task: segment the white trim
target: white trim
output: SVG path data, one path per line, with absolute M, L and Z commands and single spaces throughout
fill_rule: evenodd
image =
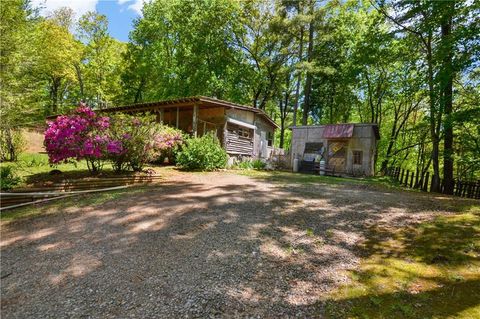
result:
M 227 122 L 241 126 L 252 129 L 256 130 L 254 129 L 258 128 L 254 125 L 241 121 L 227 117 Z

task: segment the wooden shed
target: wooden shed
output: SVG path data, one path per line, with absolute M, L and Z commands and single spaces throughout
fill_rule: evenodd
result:
M 109 108 L 101 111 L 106 113 L 121 112 L 130 114 L 141 113 L 156 113 L 157 121 L 180 129 L 194 136 L 200 136 L 214 130 L 225 149 L 230 156 L 240 156 L 264 158 L 268 158 L 273 150 L 273 142 L 274 132 L 278 125 L 262 110 L 222 100 L 201 96 L 197 96 L 165 101 L 143 103 Z
M 292 141 L 291 145 L 292 165 L 295 158 L 299 160 L 300 166 L 300 170 L 307 172 L 314 172 L 318 162 L 324 160 L 328 170 L 340 175 L 365 176 L 370 176 L 374 175 L 374 165 L 375 155 L 377 151 L 377 143 L 380 138 L 378 127 L 376 124 L 370 124 L 362 123 L 360 124 L 340 124 L 309 126 L 302 126 L 292 127 Z

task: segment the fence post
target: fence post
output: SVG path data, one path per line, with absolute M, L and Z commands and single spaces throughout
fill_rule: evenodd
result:
M 405 172 L 403 168 L 401 170 L 399 182 L 400 182 L 400 186 L 402 184 L 404 175 Z
M 429 176 L 429 172 L 426 172 L 426 174 L 424 180 L 424 184 L 422 188 L 423 191 L 428 192 L 428 188 Z
M 406 175 L 404 183 L 405 186 L 408 186 L 408 183 L 410 171 L 408 169 L 406 172 Z
M 467 196 L 468 198 L 472 198 L 472 189 L 473 183 L 471 182 L 468 183 Z
M 415 172 L 412 172 L 410 183 L 409 187 L 412 188 L 413 188 L 414 178 Z

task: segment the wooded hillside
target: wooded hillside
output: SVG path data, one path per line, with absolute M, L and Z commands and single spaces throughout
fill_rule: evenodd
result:
M 196 95 L 211 96 L 264 109 L 281 126 L 276 139 L 277 146 L 289 149 L 290 127 L 296 125 L 354 122 L 377 123 L 382 134 L 375 166 L 379 172 L 390 166 L 400 166 L 412 170 L 429 171 L 444 179 L 447 190 L 453 178 L 472 179 L 480 177 L 480 3 L 475 1 L 357 0 L 294 1 L 284 0 L 216 1 L 154 0 L 144 5 L 143 16 L 136 20 L 128 44 L 117 41 L 108 34 L 108 22 L 105 16 L 91 12 L 76 20 L 71 9 L 62 9 L 42 18 L 28 0 L 7 0 L 0 6 L 1 54 L 1 117 L 2 133 L 43 122 L 45 116 L 71 110 L 81 99 L 94 108 Z

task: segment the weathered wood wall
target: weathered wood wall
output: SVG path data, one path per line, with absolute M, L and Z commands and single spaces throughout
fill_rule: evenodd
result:
M 252 156 L 253 154 L 254 145 L 253 134 L 253 130 L 249 129 L 250 133 L 250 137 L 243 137 L 239 136 L 238 132 L 239 126 L 229 123 L 227 124 L 226 139 L 226 149 L 227 153 L 234 154 L 239 154 Z

